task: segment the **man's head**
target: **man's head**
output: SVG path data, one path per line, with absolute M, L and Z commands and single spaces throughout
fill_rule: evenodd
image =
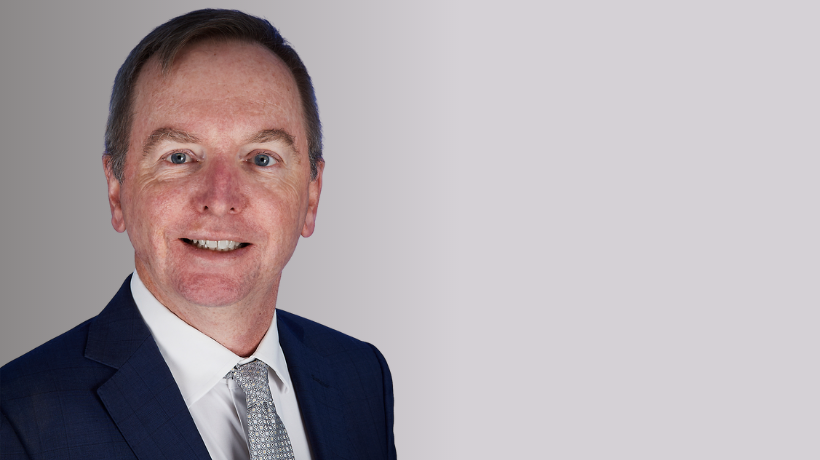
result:
M 120 166 L 114 151 L 104 157 L 113 225 L 119 231 L 127 230 L 135 251 L 135 264 L 141 278 L 158 299 L 174 311 L 173 305 L 223 306 L 245 304 L 267 304 L 275 300 L 280 274 L 294 251 L 300 235 L 307 237 L 313 233 L 324 164 L 317 149 L 318 123 L 309 78 L 301 85 L 292 64 L 297 55 L 288 47 L 291 63 L 274 53 L 268 43 L 227 32 L 196 35 L 192 30 L 208 29 L 213 22 L 236 24 L 235 18 L 249 18 L 239 12 L 205 11 L 182 16 L 156 29 L 133 51 L 123 66 L 138 69 L 131 77 L 121 68 L 117 84 L 130 80 L 126 100 L 120 102 L 116 84 L 112 98 L 112 119 L 118 109 L 128 124 L 117 128 L 118 119 L 110 122 L 107 141 L 116 130 L 128 132 Z M 268 23 L 265 39 L 284 47 L 284 41 Z M 146 41 L 155 52 L 142 58 Z M 311 99 L 306 104 L 304 83 Z M 250 22 L 267 23 L 252 17 Z M 182 44 L 170 47 L 165 41 Z

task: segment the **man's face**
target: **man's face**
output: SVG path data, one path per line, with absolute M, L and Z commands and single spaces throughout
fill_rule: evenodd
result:
M 135 251 L 135 264 L 142 280 L 165 306 L 187 304 L 217 306 L 275 301 L 280 274 L 295 249 L 300 234 L 306 237 L 312 235 L 321 186 L 321 166 L 318 178 L 312 181 L 300 97 L 293 77 L 281 60 L 259 44 L 204 42 L 183 49 L 167 75 L 162 75 L 156 58 L 148 61 L 140 74 L 135 91 L 133 123 L 122 184 L 118 183 L 106 167 L 113 226 L 120 232 L 126 229 Z

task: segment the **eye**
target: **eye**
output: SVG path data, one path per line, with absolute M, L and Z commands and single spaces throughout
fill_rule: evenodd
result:
M 183 164 L 192 161 L 189 155 L 183 152 L 174 152 L 166 157 L 167 161 L 176 164 Z
M 262 166 L 263 167 L 271 165 L 275 161 L 270 155 L 264 154 L 258 154 L 253 157 L 253 163 L 258 166 Z

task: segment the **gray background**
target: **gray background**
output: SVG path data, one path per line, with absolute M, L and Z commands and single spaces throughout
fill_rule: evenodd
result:
M 0 194 L 3 247 L 0 266 L 0 364 L 99 313 L 134 266 L 128 237 L 112 231 L 100 158 L 110 85 L 127 52 L 152 28 L 174 16 L 203 6 L 229 6 L 269 18 L 295 46 L 313 75 L 325 127 L 327 167 L 316 235 L 302 241 L 284 276 L 279 306 L 378 345 L 389 361 L 395 381 L 397 446 L 403 459 L 557 458 L 564 459 L 818 458 L 820 422 L 818 304 L 818 154 L 820 9 L 810 1 L 686 1 L 464 2 L 450 1 L 378 2 L 174 1 L 127 2 L 4 2 L 0 10 Z

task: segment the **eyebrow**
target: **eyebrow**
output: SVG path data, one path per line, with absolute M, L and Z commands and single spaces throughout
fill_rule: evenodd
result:
M 246 143 L 264 143 L 278 141 L 282 141 L 294 150 L 296 150 L 294 137 L 286 131 L 281 129 L 266 129 L 268 130 L 263 130 L 250 137 L 246 141 Z
M 148 153 L 161 142 L 165 140 L 172 140 L 183 143 L 199 143 L 199 138 L 192 134 L 181 130 L 167 127 L 163 127 L 155 130 L 147 137 L 143 147 L 143 151 L 146 155 Z

